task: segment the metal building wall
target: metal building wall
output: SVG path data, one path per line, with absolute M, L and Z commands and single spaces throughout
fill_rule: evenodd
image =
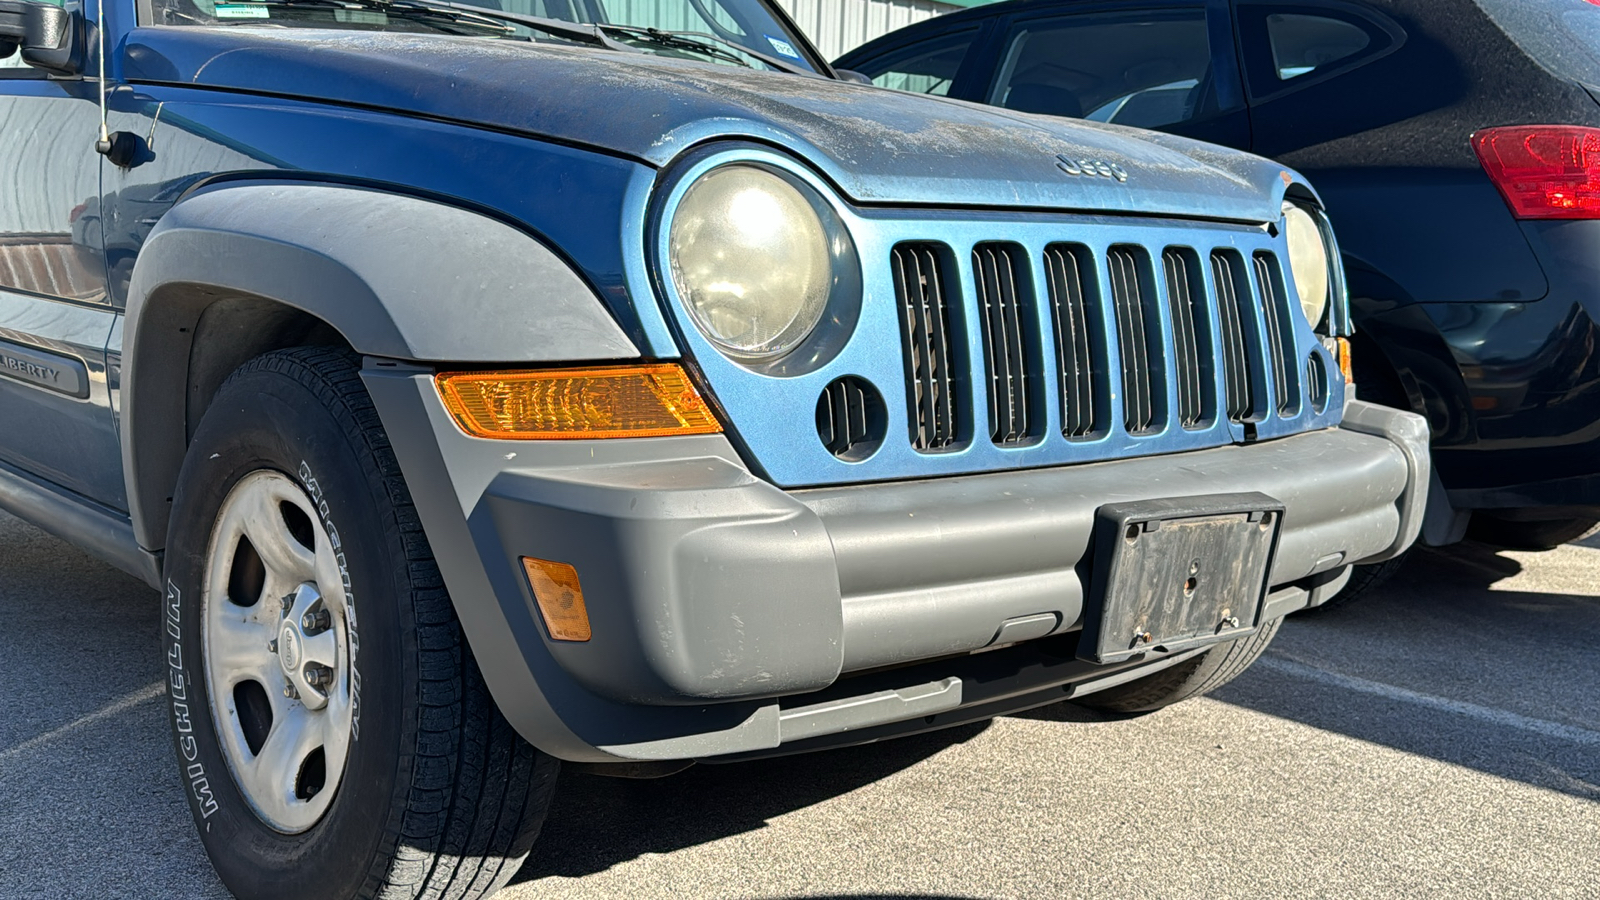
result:
M 929 0 L 776 0 L 829 60 L 859 45 L 901 27 L 961 8 L 957 5 Z

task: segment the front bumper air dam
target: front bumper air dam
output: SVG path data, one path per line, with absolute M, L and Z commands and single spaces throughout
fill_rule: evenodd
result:
M 1097 507 L 1115 501 L 1247 491 L 1267 493 L 1286 507 L 1264 620 L 1326 600 L 1342 583 L 1349 562 L 1382 560 L 1403 551 L 1417 535 L 1428 476 L 1426 427 L 1418 416 L 1354 402 L 1343 426 L 1252 445 L 1074 466 L 912 482 L 784 491 L 750 475 L 724 436 L 604 441 L 508 442 L 467 437 L 444 410 L 428 372 L 372 360 L 362 372 L 393 445 L 475 656 L 504 715 L 531 742 L 562 759 L 591 762 L 701 758 L 863 740 L 916 729 L 1051 702 L 1076 683 L 1080 694 L 1179 660 L 1173 656 L 1124 667 L 1098 666 L 1027 649 L 1082 626 L 1080 571 Z M 577 568 L 594 630 L 590 642 L 548 641 L 518 559 L 523 555 L 565 562 Z M 892 664 L 904 669 L 850 675 Z

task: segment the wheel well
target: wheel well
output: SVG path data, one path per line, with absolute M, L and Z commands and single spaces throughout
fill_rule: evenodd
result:
M 273 350 L 305 345 L 349 347 L 348 342 L 326 322 L 305 312 L 269 299 L 245 296 L 221 299 L 205 307 L 194 326 L 185 389 L 185 446 L 192 438 L 200 421 L 222 383 L 240 366 L 254 357 Z
M 222 292 L 210 285 L 169 284 L 151 295 L 138 317 L 137 331 L 126 346 L 128 372 L 123 403 L 124 466 L 128 482 L 130 511 L 138 544 L 149 551 L 164 549 L 172 499 L 188 444 L 222 383 L 244 362 L 272 350 L 305 345 L 350 347 L 342 335 L 324 320 L 271 298 Z

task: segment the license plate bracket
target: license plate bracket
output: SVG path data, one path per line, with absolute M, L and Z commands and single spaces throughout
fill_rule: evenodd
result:
M 1078 657 L 1097 663 L 1121 662 L 1154 651 L 1175 652 L 1234 639 L 1256 630 L 1284 510 L 1282 503 L 1265 494 L 1250 492 L 1108 504 L 1097 511 L 1092 541 L 1094 564 Z

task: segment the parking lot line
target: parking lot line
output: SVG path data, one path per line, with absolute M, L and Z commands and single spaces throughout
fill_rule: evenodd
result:
M 128 694 L 93 712 L 87 714 L 71 722 L 24 741 L 12 747 L 0 751 L 0 764 L 10 761 L 65 735 L 112 717 L 160 696 L 164 688 L 164 682 L 156 682 Z
M 1495 725 L 1521 730 L 1551 738 L 1590 745 L 1600 745 L 1600 732 L 1579 727 L 1521 715 L 1494 708 L 1431 695 L 1323 669 L 1280 652 L 1270 652 L 1254 664 L 1260 668 L 1315 681 L 1348 690 L 1405 702 L 1459 715 Z

